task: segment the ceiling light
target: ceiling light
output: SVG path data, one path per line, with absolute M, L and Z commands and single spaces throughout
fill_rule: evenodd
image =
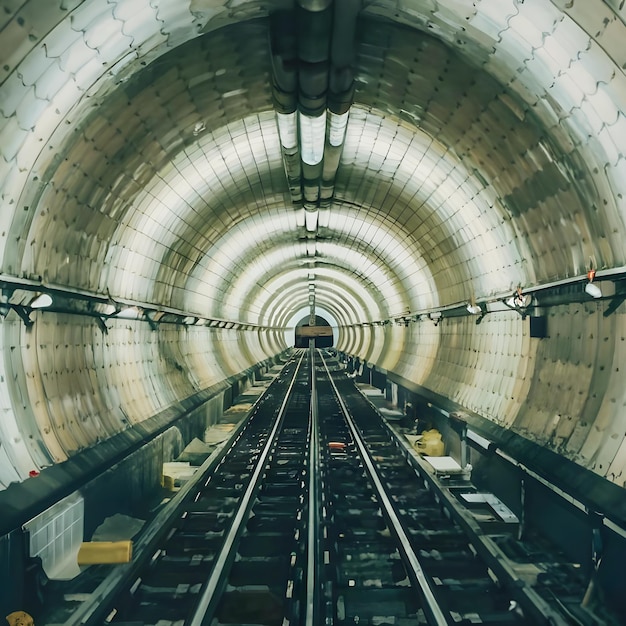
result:
M 297 147 L 297 133 L 296 112 L 285 114 L 278 112 L 276 114 L 280 140 L 282 147 L 289 150 Z
M 295 210 L 296 222 L 296 227 L 299 228 L 305 226 L 306 219 L 305 216 L 305 209 L 303 208 L 299 208 Z
M 336 147 L 342 145 L 344 140 L 349 113 L 348 111 L 342 114 L 335 114 L 331 110 L 329 120 L 329 131 L 328 136 L 330 145 Z
M 51 306 L 53 302 L 52 297 L 48 294 L 44 293 L 41 294 L 31 301 L 30 307 L 34 309 L 47 308 Z
M 317 230 L 318 220 L 318 210 L 305 210 L 305 224 L 307 232 L 314 232 Z
M 321 116 L 311 117 L 299 112 L 298 118 L 299 122 L 301 151 L 301 157 L 303 162 L 308 165 L 316 165 L 321 162 L 323 157 L 326 126 L 326 112 L 324 111 Z
M 329 227 L 330 221 L 330 209 L 322 209 L 319 211 L 318 222 L 318 226 L 324 228 Z
M 473 315 L 479 315 L 482 311 L 481 307 L 479 305 L 471 304 L 472 303 L 468 304 L 466 308 L 469 313 Z

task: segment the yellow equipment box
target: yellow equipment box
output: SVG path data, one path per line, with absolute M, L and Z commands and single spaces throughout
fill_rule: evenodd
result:
M 132 557 L 132 540 L 125 540 L 122 541 L 83 542 L 79 550 L 77 559 L 79 565 L 106 564 L 126 563 L 131 561 Z

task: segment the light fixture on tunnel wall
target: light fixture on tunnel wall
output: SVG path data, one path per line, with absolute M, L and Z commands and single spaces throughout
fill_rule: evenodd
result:
M 193 131 L 193 135 L 196 136 L 200 135 L 205 129 L 206 131 L 206 124 L 202 121 L 198 121 L 194 126 Z
M 169 308 L 165 309 L 153 303 L 126 301 L 118 301 L 108 292 L 104 294 L 89 293 L 83 290 L 73 290 L 61 287 L 48 287 L 38 282 L 18 279 L 14 277 L 0 274 L 0 316 L 5 317 L 12 312 L 17 314 L 27 328 L 33 327 L 36 319 L 31 319 L 32 312 L 47 309 L 57 314 L 84 316 L 96 322 L 104 335 L 110 331 L 106 323 L 118 320 L 136 320 L 142 323 L 147 323 L 154 332 L 161 324 L 190 325 L 213 327 L 223 327 L 230 323 L 230 328 L 236 328 L 240 330 L 253 330 L 261 327 L 256 324 L 232 322 L 221 320 L 212 320 L 201 317 L 197 312 L 190 312 Z
M 529 308 L 533 301 L 533 296 L 529 294 L 524 294 L 521 286 L 518 286 L 515 292 L 509 297 L 502 300 L 502 301 L 506 307 L 519 313 L 523 320 L 527 318 Z
M 592 283 L 596 275 L 596 269 L 591 268 L 587 273 L 587 277 L 588 281 L 585 286 L 585 292 L 589 295 L 594 298 L 602 298 L 602 292 L 600 288 L 595 284 Z
M 475 323 L 478 325 L 481 323 L 487 312 L 487 308 L 483 309 L 480 305 L 474 303 L 470 303 L 465 307 L 469 314 L 476 317 Z
M 114 315 L 119 310 L 114 304 L 104 303 L 106 304 L 95 303 L 92 308 L 98 313 L 104 316 L 109 317 Z
M 435 326 L 438 326 L 442 319 L 443 319 L 443 315 L 441 311 L 435 311 L 428 314 L 429 318 L 433 321 Z
M 139 319 L 141 315 L 141 312 L 139 308 L 135 306 L 130 306 L 122 309 L 117 313 L 116 313 L 114 317 L 122 319 Z
M 30 318 L 31 311 L 50 308 L 54 303 L 53 297 L 49 294 L 38 289 L 34 289 L 29 285 L 11 285 L 2 281 L 1 285 L 0 308 L 0 315 L 5 316 L 11 311 L 15 312 L 20 318 L 26 327 L 31 328 L 34 324 L 34 320 Z M 37 295 L 32 296 L 33 292 Z
M 33 309 L 39 309 L 48 308 L 52 306 L 53 302 L 52 296 L 47 293 L 41 293 L 34 298 L 28 305 Z
M 409 317 L 399 317 L 394 319 L 395 323 L 397 326 L 401 326 L 408 327 L 410 322 L 411 322 L 411 318 Z

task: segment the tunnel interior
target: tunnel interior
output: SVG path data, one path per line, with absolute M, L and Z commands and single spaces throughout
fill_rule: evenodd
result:
M 65 498 L 147 438 L 162 436 L 172 421 L 212 398 L 227 407 L 233 394 L 285 354 L 299 322 L 312 310 L 332 326 L 332 345 L 345 358 L 363 364 L 415 405 L 467 413 L 474 429 L 511 458 L 579 503 L 590 535 L 595 513 L 602 514 L 605 545 L 622 545 L 626 526 L 626 392 L 622 381 L 626 361 L 626 58 L 626 9 L 616 0 L 431 0 L 270 0 L 266 1 L 28 0 L 4 5 L 0 28 L 0 497 L 18 527 L 50 504 L 52 497 Z M 623 580 L 610 559 L 604 559 L 604 579 Z

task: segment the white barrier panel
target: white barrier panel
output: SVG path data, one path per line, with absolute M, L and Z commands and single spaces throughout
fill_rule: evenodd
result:
M 83 540 L 84 518 L 84 501 L 82 496 L 76 492 L 51 507 L 23 525 L 24 530 L 30 532 L 30 557 L 41 557 L 43 568 L 48 578 L 59 580 L 70 580 L 81 572 L 77 561 L 77 555 Z

